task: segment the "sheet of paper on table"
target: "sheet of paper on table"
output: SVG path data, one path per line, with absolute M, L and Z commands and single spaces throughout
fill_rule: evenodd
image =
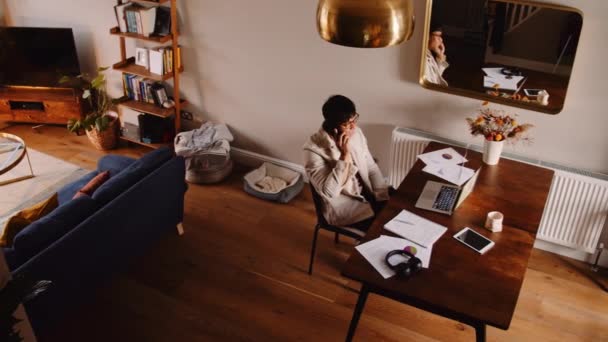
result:
M 460 186 L 466 182 L 475 174 L 475 170 L 460 165 L 451 164 L 438 167 L 439 166 L 428 165 L 421 170 L 423 171 L 436 176 L 456 185 Z
M 519 89 L 519 84 L 524 77 L 518 76 L 512 76 L 512 79 L 502 78 L 496 78 L 484 76 L 484 88 L 496 88 L 496 85 L 498 85 L 498 89 L 509 90 L 515 91 Z
M 424 218 L 406 210 L 402 210 L 398 215 L 384 225 L 385 229 L 398 235 L 423 247 L 431 247 L 447 230 L 447 228 Z
M 452 148 L 443 149 L 418 155 L 418 158 L 422 160 L 426 165 L 440 166 L 449 165 L 461 164 L 468 160 L 465 158 Z
M 432 251 L 432 245 L 429 249 L 401 238 L 382 235 L 379 237 L 357 246 L 354 248 L 386 279 L 395 275 L 395 272 L 386 264 L 385 260 L 386 256 L 391 250 L 404 249 L 408 247 L 415 249 L 415 256 L 421 260 L 424 268 L 428 268 L 430 263 L 430 259 Z M 397 260 L 394 261 L 396 264 Z
M 515 91 L 519 89 L 518 84 L 526 77 L 522 76 L 509 76 L 502 73 L 502 68 L 482 68 L 483 72 L 487 75 L 484 78 L 484 87 L 489 88 L 494 88 L 497 84 L 499 89 L 510 90 Z
M 503 74 L 502 71 L 503 68 L 499 67 L 495 67 L 491 68 L 482 68 L 482 70 L 487 76 L 497 78 L 507 76 Z

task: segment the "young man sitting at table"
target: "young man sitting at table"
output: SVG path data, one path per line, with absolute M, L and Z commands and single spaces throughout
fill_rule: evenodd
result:
M 305 165 L 306 172 L 311 184 L 322 199 L 323 205 L 323 215 L 329 224 L 351 227 L 366 231 L 373 221 L 376 214 L 386 203 L 389 197 L 388 187 L 380 170 L 369 151 L 366 139 L 360 128 L 356 124 L 359 117 L 353 102 L 345 96 L 335 95 L 329 98 L 322 107 L 324 121 L 319 131 L 312 135 L 304 145 Z

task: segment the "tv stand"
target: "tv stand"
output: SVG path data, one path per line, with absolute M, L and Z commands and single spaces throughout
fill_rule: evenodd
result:
M 29 87 L 6 87 L 0 89 L 0 121 L 52 124 L 58 124 L 65 125 L 69 119 L 74 118 L 80 119 L 83 115 L 83 105 L 80 94 L 77 90 L 69 88 L 51 88 Z

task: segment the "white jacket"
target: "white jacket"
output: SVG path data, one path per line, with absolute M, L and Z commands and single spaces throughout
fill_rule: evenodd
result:
M 425 71 L 424 78 L 429 82 L 439 85 L 448 87 L 447 81 L 442 76 L 444 72 L 449 66 L 448 61 L 437 60 L 433 55 L 431 51 L 427 49 L 426 54 Z
M 361 185 L 374 194 L 377 201 L 388 200 L 388 187 L 378 166 L 369 151 L 365 137 L 360 129 L 356 126 L 355 131 L 349 140 L 349 145 L 353 163 L 348 163 L 339 159 L 341 154 L 333 138 L 322 128 L 309 139 L 304 145 L 305 169 L 311 183 L 324 201 L 323 215 L 329 224 L 338 225 L 346 225 L 364 220 L 374 215 L 371 205 L 363 197 L 356 178 L 357 171 L 359 172 L 364 184 Z M 340 180 L 345 180 L 341 184 Z

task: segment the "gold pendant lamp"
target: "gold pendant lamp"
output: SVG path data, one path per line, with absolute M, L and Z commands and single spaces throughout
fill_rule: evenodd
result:
M 396 45 L 411 38 L 414 28 L 413 0 L 319 0 L 317 12 L 317 26 L 320 36 L 325 40 L 332 43 L 349 47 L 372 48 L 384 47 Z

